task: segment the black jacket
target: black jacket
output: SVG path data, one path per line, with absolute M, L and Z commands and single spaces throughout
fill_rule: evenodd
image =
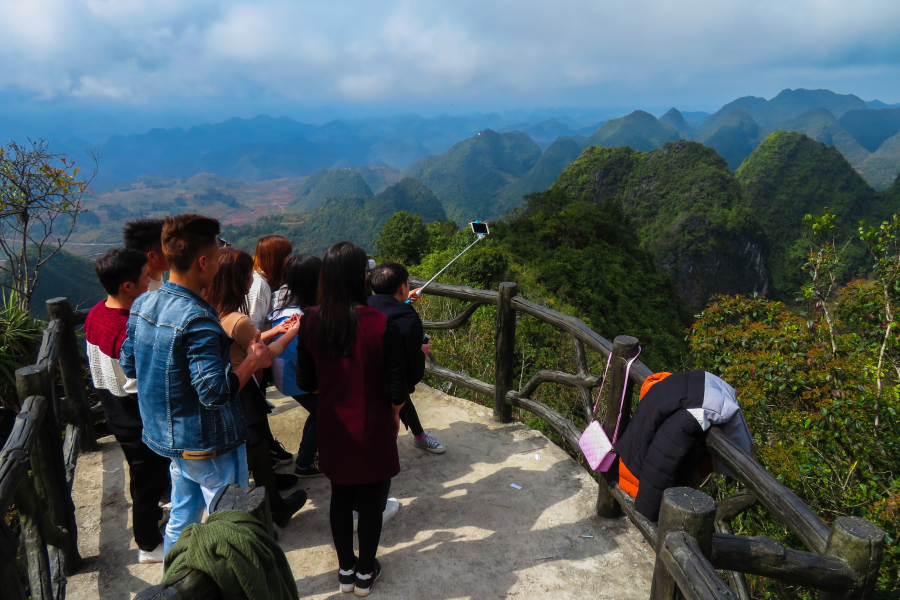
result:
M 621 460 L 640 482 L 634 509 L 653 521 L 658 519 L 663 494 L 666 488 L 688 484 L 698 464 L 700 452 L 706 433 L 696 418 L 687 409 L 702 408 L 704 401 L 706 372 L 702 371 L 676 372 L 652 386 L 639 403 L 627 428 L 615 446 Z
M 385 294 L 376 294 L 368 298 L 368 305 L 380 311 L 396 324 L 402 338 L 405 354 L 407 382 L 410 392 L 423 379 L 425 371 L 425 356 L 421 349 L 424 335 L 424 331 L 420 317 L 411 304 L 407 304 Z

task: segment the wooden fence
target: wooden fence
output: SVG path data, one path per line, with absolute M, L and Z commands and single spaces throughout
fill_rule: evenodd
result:
M 86 397 L 87 383 L 85 367 L 76 337 L 76 328 L 84 324 L 88 311 L 73 311 L 65 297 L 46 301 L 50 322 L 45 329 L 36 364 L 16 371 L 16 384 L 21 407 L 0 454 L 0 508 L 5 516 L 13 504 L 19 516 L 20 535 L 16 536 L 5 521 L 0 521 L 0 600 L 27 600 L 29 596 L 23 581 L 26 577 L 32 600 L 65 600 L 66 578 L 79 570 L 83 561 L 78 551 L 75 509 L 71 493 L 79 450 L 98 450 L 94 422 L 102 413 L 102 407 L 91 408 Z M 223 593 L 210 577 L 201 572 L 185 570 L 168 583 L 150 587 L 136 596 L 137 600 L 164 599 L 219 600 Z M 242 510 L 260 518 L 274 535 L 270 510 L 264 488 L 252 489 L 230 486 L 223 489 L 212 503 L 213 510 Z M 20 572 L 17 557 L 20 544 L 24 547 L 26 572 Z
M 870 522 L 854 517 L 840 517 L 829 527 L 789 489 L 775 479 L 765 468 L 712 427 L 706 445 L 748 489 L 717 504 L 707 494 L 686 488 L 672 488 L 665 492 L 659 522 L 653 523 L 634 510 L 633 500 L 618 487 L 616 469 L 601 476 L 596 511 L 604 519 L 627 514 L 658 554 L 650 598 L 657 600 L 682 596 L 689 599 L 750 599 L 743 573 L 768 577 L 790 584 L 821 590 L 819 599 L 861 599 L 873 596 L 885 542 L 884 532 Z M 45 331 L 36 364 L 15 372 L 21 409 L 0 453 L 0 508 L 6 513 L 12 504 L 17 508 L 31 598 L 38 600 L 64 600 L 66 577 L 80 568 L 74 507 L 71 491 L 79 450 L 97 448 L 93 415 L 85 396 L 85 373 L 74 330 L 85 321 L 86 311 L 73 312 L 66 298 L 47 301 L 50 322 Z M 499 422 L 511 422 L 513 405 L 542 418 L 576 450 L 581 432 L 572 421 L 531 397 L 541 384 L 551 382 L 577 388 L 587 416 L 592 414 L 592 391 L 601 381 L 589 373 L 586 348 L 612 358 L 609 375 L 610 399 L 603 426 L 611 436 L 619 409 L 615 400 L 642 383 L 652 372 L 636 360 L 626 381 L 625 363 L 638 352 L 638 340 L 622 335 L 610 343 L 579 320 L 517 297 L 515 283 L 502 283 L 498 292 L 435 284 L 426 289 L 429 294 L 471 302 L 459 315 L 446 322 L 425 322 L 425 329 L 455 329 L 464 325 L 480 305 L 497 305 L 495 340 L 495 385 L 428 362 L 427 373 L 494 399 L 494 415 Z M 531 315 L 572 335 L 577 374 L 541 370 L 519 390 L 513 389 L 516 313 Z M 732 536 L 731 521 L 756 502 L 766 507 L 803 541 L 809 551 L 790 550 L 769 537 Z M 0 522 L 0 600 L 27 600 L 16 558 L 20 541 L 5 522 Z M 218 598 L 222 594 L 209 578 L 199 573 L 185 572 L 172 582 L 143 591 L 139 598 Z M 264 496 L 237 488 L 217 508 L 256 509 L 270 523 Z M 627 428 L 631 406 L 627 403 L 621 426 Z M 723 583 L 719 571 L 728 573 L 728 587 Z
M 0 452 L 0 508 L 5 516 L 13 503 L 18 513 L 31 598 L 38 600 L 58 600 L 65 597 L 66 577 L 76 572 L 82 563 L 77 544 L 77 529 L 71 491 L 79 450 L 97 448 L 93 417 L 85 396 L 85 376 L 75 332 L 76 326 L 83 324 L 87 312 L 74 313 L 65 297 L 46 301 L 50 321 L 44 332 L 36 364 L 16 371 L 16 387 L 22 407 Z M 28 598 L 17 563 L 18 540 L 5 521 L 0 523 L 0 600 L 24 600 Z
M 707 448 L 742 481 L 747 490 L 717 503 L 708 494 L 687 488 L 671 488 L 665 492 L 659 522 L 653 522 L 634 510 L 634 500 L 619 488 L 617 466 L 601 475 L 596 510 L 600 517 L 615 518 L 625 512 L 657 553 L 651 596 L 652 600 L 672 599 L 679 595 L 691 599 L 750 599 L 744 573 L 768 577 L 788 584 L 816 589 L 821 600 L 870 598 L 874 593 L 885 543 L 885 533 L 875 525 L 857 517 L 840 517 L 830 526 L 758 462 L 712 427 L 706 439 Z M 619 335 L 612 344 L 577 319 L 518 297 L 515 283 L 501 283 L 497 292 L 462 286 L 431 284 L 424 293 L 471 302 L 457 316 L 447 321 L 424 321 L 424 329 L 443 330 L 461 328 L 481 305 L 497 305 L 494 385 L 437 365 L 433 358 L 425 364 L 427 373 L 494 400 L 494 419 L 503 423 L 512 421 L 511 407 L 519 407 L 544 420 L 578 453 L 581 432 L 572 421 L 531 397 L 541 384 L 551 382 L 576 388 L 588 419 L 592 416 L 592 390 L 600 385 L 600 378 L 589 374 L 586 347 L 612 359 L 608 377 L 609 393 L 603 428 L 612 439 L 623 391 L 630 395 L 653 372 L 636 360 L 626 381 L 626 363 L 639 352 L 636 338 Z M 519 314 L 530 315 L 572 335 L 577 374 L 540 370 L 518 391 L 513 385 L 516 321 Z M 759 502 L 801 539 L 809 551 L 792 550 L 767 537 L 734 536 L 730 521 Z M 630 403 L 625 404 L 620 431 L 626 429 L 632 413 Z M 725 586 L 718 571 L 726 571 L 729 585 Z M 412 287 L 424 283 L 413 278 Z

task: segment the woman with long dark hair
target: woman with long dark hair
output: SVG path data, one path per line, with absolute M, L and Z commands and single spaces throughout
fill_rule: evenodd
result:
M 291 396 L 310 413 L 304 425 L 302 437 L 295 461 L 295 474 L 301 478 L 317 477 L 323 475 L 316 465 L 317 443 L 317 420 L 318 394 L 301 389 L 297 385 L 295 375 L 296 371 L 297 339 L 286 345 L 284 353 L 272 362 L 273 379 L 277 389 L 284 395 Z M 276 293 L 274 299 L 274 308 L 268 315 L 269 321 L 274 328 L 292 318 L 301 316 L 311 307 L 317 304 L 318 283 L 322 266 L 322 260 L 310 254 L 302 254 L 289 257 L 285 264 L 282 287 Z
M 203 297 L 219 314 L 220 323 L 225 331 L 234 341 L 230 349 L 232 366 L 236 367 L 246 358 L 248 345 L 257 339 L 266 343 L 280 333 L 283 339 L 269 343 L 269 352 L 276 358 L 296 336 L 299 328 L 297 319 L 287 320 L 278 327 L 260 334 L 245 313 L 247 292 L 251 285 L 253 262 L 249 254 L 232 246 L 220 250 L 219 269 L 210 287 L 204 290 Z M 281 527 L 286 527 L 291 517 L 306 503 L 307 495 L 304 490 L 298 490 L 284 500 L 278 492 L 278 483 L 270 457 L 270 431 L 266 415 L 271 411 L 255 379 L 251 377 L 240 393 L 241 402 L 248 433 L 247 448 L 248 467 L 256 484 L 266 488 L 274 522 Z
M 349 242 L 341 242 L 331 246 L 324 256 L 318 291 L 319 306 L 309 309 L 301 321 L 297 357 L 297 384 L 301 389 L 319 392 L 318 427 L 319 467 L 332 483 L 330 514 L 332 534 L 339 562 L 339 584 L 342 592 L 354 591 L 359 596 L 368 596 L 381 573 L 381 567 L 376 558 L 382 527 L 382 513 L 386 507 L 391 480 L 400 470 L 396 438 L 399 430 L 399 411 L 408 399 L 402 341 L 397 327 L 380 312 L 367 306 L 366 277 L 367 256 L 361 248 Z M 353 551 L 353 504 L 358 508 L 359 557 Z

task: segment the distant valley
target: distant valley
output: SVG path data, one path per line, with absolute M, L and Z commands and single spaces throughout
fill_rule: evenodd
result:
M 422 214 L 424 222 L 506 218 L 530 195 L 557 186 L 585 201 L 604 202 L 615 197 L 640 238 L 640 244 L 675 283 L 684 302 L 699 308 L 712 293 L 762 293 L 787 298 L 799 283 L 794 265 L 804 255 L 802 215 L 828 206 L 841 218 L 840 237 L 850 239 L 859 219 L 878 220 L 900 210 L 895 178 L 900 168 L 900 107 L 868 105 L 857 97 L 820 90 L 786 90 L 771 100 L 746 96 L 712 114 L 683 112 L 673 108 L 658 118 L 642 110 L 589 127 L 554 119 L 486 128 L 451 143 L 453 133 L 496 118 L 492 116 L 463 120 L 410 118 L 403 123 L 307 126 L 281 119 L 234 120 L 185 132 L 159 131 L 116 141 L 134 151 L 143 147 L 149 163 L 129 167 L 137 171 L 152 163 L 164 172 L 143 173 L 124 185 L 92 196 L 67 249 L 82 256 L 93 257 L 118 240 L 124 220 L 196 211 L 217 216 L 225 225 L 225 238 L 250 250 L 259 235 L 276 232 L 290 238 L 298 250 L 320 253 L 336 240 L 351 239 L 372 251 L 376 235 L 387 218 L 401 210 Z M 865 273 L 865 259 L 857 248 L 848 255 L 848 275 Z M 199 158 L 166 170 L 163 159 L 191 149 Z M 385 140 L 365 145 L 380 136 L 397 134 L 394 156 L 366 154 L 390 146 Z M 275 140 L 283 128 L 290 135 L 303 133 L 307 142 Z M 220 139 L 223 149 L 200 151 L 213 139 Z M 425 154 L 423 140 L 445 150 Z M 329 145 L 332 150 L 311 150 L 306 142 Z M 119 164 L 107 154 L 100 167 Z M 204 166 L 214 166 L 209 172 L 191 173 Z

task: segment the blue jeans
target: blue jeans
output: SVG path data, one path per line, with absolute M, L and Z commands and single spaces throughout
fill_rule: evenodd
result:
M 190 524 L 200 523 L 204 507 L 209 511 L 209 505 L 218 491 L 229 484 L 237 484 L 243 487 L 249 487 L 249 478 L 246 453 L 246 445 L 241 445 L 233 451 L 213 459 L 199 460 L 189 460 L 182 458 L 172 458 L 170 468 L 172 486 L 171 497 L 172 506 L 164 538 L 164 554 L 168 552 L 175 543 L 183 530 Z
M 313 465 L 317 451 L 317 429 L 318 397 L 318 393 L 308 393 L 292 397 L 310 413 L 304 425 L 302 436 L 295 463 L 299 468 L 307 468 Z

